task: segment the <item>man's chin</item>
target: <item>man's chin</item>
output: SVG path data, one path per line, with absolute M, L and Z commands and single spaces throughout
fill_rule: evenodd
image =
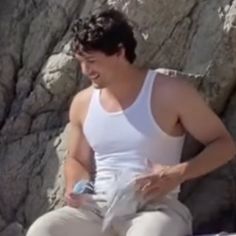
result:
M 105 87 L 106 86 L 104 86 L 101 84 L 96 83 L 92 83 L 93 87 L 97 89 L 101 89 Z

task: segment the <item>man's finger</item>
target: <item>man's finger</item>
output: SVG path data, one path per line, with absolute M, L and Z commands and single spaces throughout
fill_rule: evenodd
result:
M 77 200 L 81 198 L 81 194 L 75 193 L 73 193 L 73 192 L 69 194 L 69 197 L 75 200 Z
M 140 192 L 145 191 L 143 190 L 152 184 L 152 179 L 150 178 L 144 178 L 146 179 L 141 179 L 136 181 L 135 185 L 136 191 Z
M 136 179 L 136 184 L 139 185 L 145 185 L 147 183 L 151 181 L 153 183 L 158 182 L 160 179 L 158 175 L 151 174 L 149 175 L 143 176 Z
M 144 198 L 149 195 L 158 194 L 160 192 L 161 186 L 159 184 L 155 184 L 155 185 L 146 186 L 146 188 L 143 188 L 141 192 L 141 193 Z
M 81 198 L 78 194 L 72 193 L 71 193 L 67 195 L 66 198 L 66 203 L 70 206 L 75 207 L 79 207 L 80 204 L 81 206 Z
M 72 207 L 76 207 L 76 208 L 80 206 L 81 205 L 79 201 L 71 200 L 73 199 L 68 199 L 67 204 Z

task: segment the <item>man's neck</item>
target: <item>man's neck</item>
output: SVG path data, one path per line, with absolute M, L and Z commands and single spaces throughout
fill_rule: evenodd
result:
M 132 66 L 119 71 L 115 76 L 114 81 L 110 86 L 103 89 L 102 88 L 102 93 L 104 94 L 111 99 L 114 99 L 118 101 L 122 101 L 126 99 L 127 96 L 132 95 L 132 93 L 136 93 L 138 91 L 137 90 L 141 89 L 142 84 L 147 72 L 147 70 L 138 68 L 139 67 Z

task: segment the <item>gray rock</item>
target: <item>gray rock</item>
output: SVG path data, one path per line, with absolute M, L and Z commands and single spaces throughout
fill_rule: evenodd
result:
M 228 104 L 225 109 L 223 116 L 226 126 L 231 133 L 235 140 L 236 140 L 236 92 L 230 99 Z
M 28 187 L 29 194 L 26 197 L 24 204 L 18 217 L 24 216 L 28 226 L 33 221 L 37 218 L 37 217 L 45 212 L 61 206 L 64 204 L 64 188 L 63 169 L 63 165 L 66 154 L 66 147 L 68 127 L 59 135 L 54 137 L 47 145 L 39 163 L 36 168 L 34 168 L 30 176 L 31 176 Z
M 12 223 L 7 227 L 6 228 L 3 232 L 0 233 L 1 236 L 24 236 L 24 229 L 21 224 L 17 223 L 19 222 L 16 222 Z
M 0 158 L 0 201 L 0 235 L 23 235 L 25 230 L 37 217 L 45 212 L 63 205 L 64 182 L 63 177 L 63 164 L 66 153 L 68 110 L 71 99 L 77 91 L 85 87 L 88 83 L 81 74 L 77 63 L 68 53 L 70 42 L 70 24 L 77 15 L 84 16 L 91 13 L 95 8 L 110 6 L 120 9 L 125 13 L 134 27 L 136 36 L 139 43 L 137 50 L 138 59 L 137 64 L 155 68 L 169 68 L 161 71 L 173 77 L 177 76 L 191 81 L 202 94 L 205 99 L 221 117 L 230 131 L 236 139 L 235 121 L 236 117 L 235 89 L 236 85 L 236 0 L 211 0 L 207 1 L 187 0 L 168 0 L 164 1 L 158 0 L 105 0 L 87 1 L 67 0 L 57 1 L 53 0 L 13 1 L 2 0 L 0 11 Z M 233 216 L 236 210 L 235 201 L 236 186 L 235 181 L 235 162 L 233 161 L 223 167 L 208 175 L 185 184 L 180 198 L 190 207 L 194 217 L 194 228 L 196 232 L 204 232 L 218 230 L 231 230 L 236 227 Z M 183 152 L 183 160 L 189 159 L 201 150 L 202 146 L 189 136 Z
M 1 109 L 0 110 L 0 123 L 4 121 L 5 117 L 7 114 L 9 105 L 10 105 L 12 100 L 14 96 L 13 94 L 14 84 L 14 78 L 16 71 L 16 66 L 14 60 L 11 55 L 7 54 L 8 55 L 2 55 L 0 54 L 0 102 Z
M 1 215 L 0 216 L 0 232 L 6 227 L 6 223 L 4 219 L 3 219 Z

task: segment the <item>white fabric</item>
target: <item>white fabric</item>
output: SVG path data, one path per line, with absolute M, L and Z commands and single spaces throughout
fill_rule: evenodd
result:
M 175 199 L 171 200 L 168 200 L 156 205 L 151 205 L 145 210 L 139 212 L 128 218 L 126 217 L 112 223 L 111 227 L 104 231 L 102 230 L 103 220 L 103 209 L 105 206 L 104 202 L 97 201 L 92 205 L 85 208 L 77 209 L 70 207 L 65 207 L 48 213 L 39 218 L 35 221 L 27 232 L 26 236 L 148 236 L 187 236 L 191 235 L 191 216 L 187 208 Z
M 107 112 L 102 106 L 100 102 L 100 90 L 94 89 L 94 90 L 85 121 L 83 129 L 86 137 L 90 145 L 93 149 L 95 153 L 95 160 L 97 172 L 95 182 L 95 189 L 97 193 L 106 192 L 115 178 L 119 176 L 121 171 L 128 171 L 137 174 L 146 173 L 148 166 L 148 161 L 165 165 L 174 165 L 180 162 L 181 153 L 184 141 L 184 136 L 178 137 L 171 136 L 162 131 L 154 119 L 151 109 L 151 98 L 153 85 L 156 78 L 157 71 L 149 70 L 144 81 L 141 91 L 132 105 L 124 110 L 116 112 Z

